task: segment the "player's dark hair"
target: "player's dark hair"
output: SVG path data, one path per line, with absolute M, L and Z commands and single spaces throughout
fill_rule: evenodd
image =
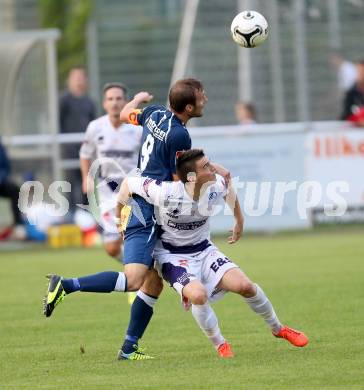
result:
M 199 80 L 190 78 L 178 80 L 171 88 L 169 94 L 169 102 L 170 106 L 174 111 L 178 113 L 182 113 L 185 109 L 186 105 L 190 104 L 192 105 L 196 105 L 196 91 L 203 91 L 203 85 Z
M 109 82 L 111 83 L 107 83 L 104 85 L 102 91 L 104 97 L 106 93 L 109 89 L 114 88 L 118 88 L 123 91 L 124 96 L 127 98 L 128 91 L 127 87 L 123 84 L 119 82 Z
M 176 170 L 177 174 L 182 182 L 185 183 L 188 181 L 187 179 L 189 172 L 196 172 L 196 162 L 205 156 L 205 155 L 202 149 L 192 149 L 185 151 L 177 152 L 176 159 Z

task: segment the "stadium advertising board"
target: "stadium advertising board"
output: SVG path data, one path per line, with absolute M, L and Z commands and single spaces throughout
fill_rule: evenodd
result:
M 355 130 L 349 127 L 341 129 L 340 131 L 330 130 L 329 126 L 324 132 L 311 132 L 307 134 L 306 141 L 306 175 L 307 179 L 319 182 L 324 187 L 333 182 L 341 182 L 345 184 L 341 193 L 341 202 L 345 204 L 347 208 L 344 214 L 330 219 L 324 216 L 323 210 L 324 206 L 327 201 L 327 194 L 323 193 L 320 201 L 315 210 L 313 216 L 314 222 L 337 222 L 364 221 L 364 133 L 360 130 Z
M 193 132 L 193 147 L 203 147 L 210 159 L 223 165 L 231 171 L 235 187 L 245 215 L 245 229 L 252 231 L 270 231 L 290 229 L 302 229 L 310 226 L 309 216 L 300 214 L 298 204 L 298 188 L 304 180 L 304 146 L 305 134 L 301 131 L 281 133 L 264 132 L 263 126 L 259 126 L 259 133 L 237 134 L 222 130 L 209 133 L 208 129 L 201 128 Z M 221 232 L 231 228 L 233 221 L 232 216 L 220 211 L 214 218 L 211 225 L 214 232 Z M 286 191 L 282 190 L 287 184 L 291 189 Z

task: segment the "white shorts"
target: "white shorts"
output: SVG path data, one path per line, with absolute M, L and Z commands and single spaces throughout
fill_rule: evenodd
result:
M 100 223 L 103 230 L 103 239 L 104 243 L 120 240 L 120 235 L 117 229 L 117 227 L 114 221 L 116 204 L 117 204 L 117 192 L 113 192 L 111 188 L 105 183 L 97 188 L 99 201 L 100 214 Z
M 198 280 L 203 284 L 207 291 L 209 302 L 214 302 L 221 298 L 227 291 L 221 290 L 216 287 L 226 272 L 233 268 L 238 268 L 238 266 L 229 260 L 216 246 L 212 245 L 200 252 L 189 254 L 173 254 L 157 245 L 154 253 L 154 257 L 156 261 L 155 267 L 160 275 L 182 296 L 182 288 L 194 280 Z

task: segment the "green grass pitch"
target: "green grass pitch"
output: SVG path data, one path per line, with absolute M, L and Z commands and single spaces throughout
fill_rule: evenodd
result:
M 77 293 L 66 298 L 49 319 L 43 318 L 41 304 L 46 284 L 45 274 L 52 272 L 68 276 L 78 276 L 105 270 L 118 270 L 118 264 L 107 257 L 102 250 L 39 250 L 8 252 L 0 252 L 1 279 L 0 286 L 0 389 L 224 389 L 364 389 L 364 230 L 360 228 L 353 231 L 331 231 L 270 236 L 248 236 L 234 246 L 227 246 L 222 239 L 215 241 L 227 255 L 241 265 L 250 278 L 260 284 L 270 298 L 282 322 L 302 330 L 308 335 L 310 342 L 306 348 L 295 348 L 283 340 L 273 338 L 262 320 L 255 315 L 238 296 L 230 294 L 214 306 L 224 335 L 232 344 L 236 357 L 229 360 L 219 359 L 208 341 L 197 327 L 190 313 L 183 312 L 177 295 L 166 285 L 155 311 L 154 317 L 141 343 L 156 359 L 152 361 L 121 362 L 116 360 L 116 355 L 127 325 L 129 314 L 126 298 L 122 293 L 102 294 Z

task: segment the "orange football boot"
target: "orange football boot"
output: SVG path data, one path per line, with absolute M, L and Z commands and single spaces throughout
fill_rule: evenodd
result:
M 217 350 L 220 357 L 223 358 L 230 358 L 234 357 L 234 354 L 229 343 L 225 341 L 224 343 L 219 346 Z
M 308 339 L 306 335 L 304 333 L 288 327 L 289 326 L 283 326 L 279 332 L 279 333 L 275 334 L 273 333 L 274 336 L 278 338 L 283 338 L 290 342 L 293 345 L 297 347 L 303 347 L 308 344 Z

